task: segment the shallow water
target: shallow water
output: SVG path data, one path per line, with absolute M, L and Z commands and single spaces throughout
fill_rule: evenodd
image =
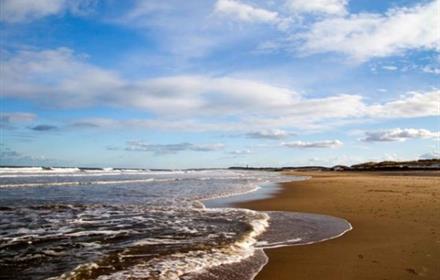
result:
M 260 188 L 263 195 L 271 194 L 260 185 L 293 180 L 274 172 L 256 172 L 221 170 L 181 171 L 118 170 L 42 169 L 0 169 L 0 279 L 242 279 L 252 279 L 267 261 L 263 248 L 315 242 L 336 236 L 348 229 L 349 224 L 344 220 L 330 217 L 293 213 L 272 212 L 264 213 L 244 209 L 222 208 L 205 208 L 201 201 L 243 193 L 250 193 Z

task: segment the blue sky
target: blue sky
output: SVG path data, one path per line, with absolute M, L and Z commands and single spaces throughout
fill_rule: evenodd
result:
M 366 161 L 436 158 L 440 156 L 440 93 L 439 86 L 440 64 L 439 1 L 383 1 L 313 0 L 241 1 L 235 0 L 200 1 L 32 0 L 1 0 L 0 22 L 1 165 L 84 166 L 163 168 L 221 167 L 235 165 L 270 166 L 321 165 L 351 164 Z

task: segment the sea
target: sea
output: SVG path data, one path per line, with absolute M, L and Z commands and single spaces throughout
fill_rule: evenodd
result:
M 270 211 L 263 212 L 231 207 L 231 199 L 261 198 L 277 192 L 277 185 L 282 182 L 308 179 L 304 177 L 287 176 L 277 172 L 223 169 L 185 170 L 50 168 L 37 167 L 0 168 L 0 279 L 141 279 L 164 280 L 190 279 L 201 280 L 252 280 L 269 260 L 263 250 L 276 247 L 311 244 L 340 236 L 351 229 L 350 222 L 340 218 L 314 214 Z

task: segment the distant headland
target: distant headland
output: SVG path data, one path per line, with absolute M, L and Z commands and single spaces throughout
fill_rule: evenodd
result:
M 353 165 L 349 166 L 343 165 L 336 165 L 332 167 L 316 166 L 283 167 L 243 167 L 237 166 L 231 167 L 228 169 L 243 170 L 253 170 L 276 171 L 287 171 L 291 170 L 306 171 L 410 171 L 412 170 L 417 171 L 430 170 L 428 171 L 436 170 L 440 170 L 440 159 L 428 159 L 424 160 L 404 161 L 391 161 L 371 162 L 367 162 Z

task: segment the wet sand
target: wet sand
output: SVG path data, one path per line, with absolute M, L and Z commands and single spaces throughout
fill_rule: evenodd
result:
M 258 210 L 272 210 L 305 212 L 331 215 L 347 219 L 355 228 L 340 238 L 312 245 L 279 248 L 266 250 L 270 261 L 256 278 L 257 280 L 286 279 L 304 280 L 309 279 L 373 279 L 377 280 L 426 279 L 440 279 L 440 173 L 365 173 L 343 172 L 291 172 L 292 175 L 304 175 L 313 176 L 310 180 L 283 184 L 281 191 L 272 198 L 241 203 L 235 206 Z

